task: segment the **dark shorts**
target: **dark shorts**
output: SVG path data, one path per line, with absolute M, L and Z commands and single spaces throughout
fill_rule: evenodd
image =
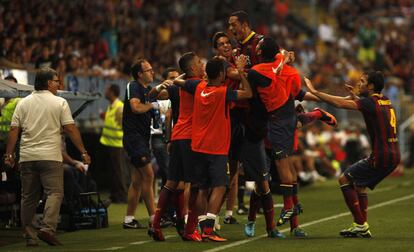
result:
M 245 177 L 247 181 L 258 181 L 256 182 L 264 181 L 268 181 L 270 177 L 269 172 L 270 167 L 267 163 L 267 161 L 264 140 L 260 141 L 252 142 L 245 139 L 241 147 L 241 161 L 244 169 Z
M 367 187 L 373 190 L 378 183 L 379 183 L 386 177 L 393 172 L 396 166 L 388 168 L 390 169 L 379 168 L 375 168 L 368 159 L 362 159 L 352 165 L 344 171 L 344 175 L 346 176 L 348 180 L 352 182 L 357 186 L 363 187 Z
M 284 105 L 273 111 L 268 114 L 268 139 L 272 146 L 272 151 L 274 156 L 276 160 L 284 159 L 293 154 L 294 146 L 294 138 L 297 122 L 297 118 L 294 103 L 294 99 L 290 97 Z
M 194 173 L 194 153 L 191 149 L 191 140 L 187 139 L 183 140 L 176 140 L 171 142 L 170 156 L 170 160 L 169 165 L 167 172 L 167 179 L 178 182 L 179 181 L 189 182 L 193 183 Z
M 145 139 L 144 137 L 137 135 L 124 135 L 123 140 L 123 146 L 131 160 L 132 164 L 136 167 L 134 168 L 140 168 L 145 166 L 149 163 L 151 162 L 151 155 L 149 143 L 149 139 Z
M 296 117 L 292 115 L 293 116 L 289 118 L 279 119 L 274 119 L 270 118 L 268 124 L 268 138 L 272 146 L 272 151 L 275 158 L 277 160 L 285 158 L 293 154 L 294 148 L 294 134 L 296 127 Z
M 196 162 L 195 168 L 196 172 L 196 177 L 194 178 L 199 185 L 203 189 L 211 188 L 221 186 L 227 186 L 229 181 L 229 172 L 227 162 L 228 160 L 227 155 L 218 155 L 208 154 L 196 152 L 195 154 Z

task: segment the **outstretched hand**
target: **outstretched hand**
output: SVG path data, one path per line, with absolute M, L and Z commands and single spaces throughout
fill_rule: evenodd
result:
M 306 77 L 304 77 L 305 84 L 309 91 L 309 92 L 314 93 L 318 91 L 314 88 L 314 87 L 311 81 Z

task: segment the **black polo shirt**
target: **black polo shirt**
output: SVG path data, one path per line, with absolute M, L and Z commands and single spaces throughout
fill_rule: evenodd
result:
M 151 114 L 151 110 L 144 113 L 138 114 L 132 112 L 130 103 L 130 99 L 135 98 L 139 99 L 141 103 L 149 103 L 148 94 L 150 90 L 150 87 L 145 87 L 140 83 L 136 81 L 132 81 L 127 85 L 124 102 L 123 117 L 123 124 L 124 138 L 130 136 L 136 136 L 141 137 L 145 140 L 149 140 L 150 136 Z

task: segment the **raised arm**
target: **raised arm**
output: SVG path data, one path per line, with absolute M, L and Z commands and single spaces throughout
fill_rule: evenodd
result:
M 185 74 L 186 73 L 182 74 L 176 78 L 174 79 L 173 84 L 182 87 L 185 85 L 185 80 L 183 79 L 185 75 Z
M 353 100 L 348 99 L 344 99 L 344 97 L 327 94 L 316 90 L 313 85 L 309 79 L 305 77 L 304 79 L 307 87 L 309 91 L 310 92 L 321 100 L 338 108 L 342 108 L 352 110 L 358 110 L 358 107 L 355 101 Z
M 148 94 L 148 96 L 150 100 L 156 98 L 154 99 L 161 100 L 167 100 L 169 97 L 169 95 L 166 89 L 167 87 L 162 83 L 152 88 Z
M 303 98 L 303 100 L 309 101 L 320 102 L 321 102 L 321 99 L 320 99 L 315 95 L 310 92 L 306 92 Z

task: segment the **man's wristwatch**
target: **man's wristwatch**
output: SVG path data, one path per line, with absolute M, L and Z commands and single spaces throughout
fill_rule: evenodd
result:
M 9 160 L 13 158 L 13 155 L 11 154 L 4 154 L 4 159 L 9 159 Z
M 86 156 L 88 154 L 86 150 L 82 152 L 81 155 L 82 156 Z

